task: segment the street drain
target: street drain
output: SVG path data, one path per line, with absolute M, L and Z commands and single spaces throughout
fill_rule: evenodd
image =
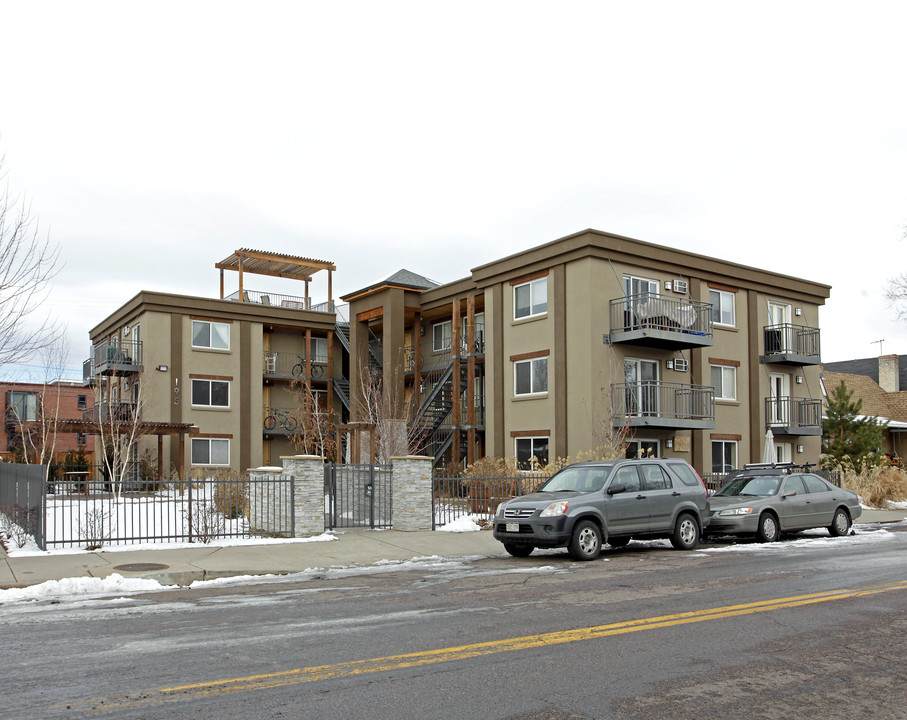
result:
M 170 566 L 164 564 L 156 563 L 130 563 L 116 566 L 112 569 L 130 572 L 153 571 L 166 569 Z

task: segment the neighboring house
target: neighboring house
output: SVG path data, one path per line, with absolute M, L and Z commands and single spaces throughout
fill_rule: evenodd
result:
M 853 393 L 853 400 L 862 402 L 862 411 L 865 416 L 874 417 L 887 425 L 883 435 L 883 452 L 894 458 L 902 458 L 907 447 L 904 443 L 907 432 L 907 390 L 900 389 L 907 387 L 907 356 L 888 355 L 876 358 L 824 364 L 822 370 L 823 393 L 825 397 L 843 382 L 847 389 Z
M 0 437 L 0 456 L 7 460 L 14 459 L 17 448 L 22 446 L 24 434 L 29 433 L 33 438 L 30 442 L 39 447 L 46 445 L 53 448 L 54 456 L 60 457 L 71 451 L 90 451 L 86 434 L 60 432 L 54 433 L 47 421 L 51 419 L 80 420 L 83 412 L 88 406 L 91 390 L 81 384 L 63 381 L 54 381 L 45 384 L 5 382 L 0 384 L 4 400 L 4 431 Z
M 300 409 L 292 388 L 304 384 L 309 402 L 294 419 L 311 427 L 322 417 L 332 424 L 365 422 L 363 395 L 371 377 L 381 379 L 384 416 L 417 427 L 422 444 L 418 452 L 432 456 L 436 465 L 468 464 L 484 456 L 547 460 L 573 456 L 598 446 L 610 430 L 627 428 L 627 453 L 683 457 L 705 474 L 762 459 L 767 429 L 772 429 L 779 459 L 818 463 L 821 437 L 820 344 L 817 310 L 830 295 L 827 285 L 589 229 L 475 268 L 465 278 L 441 285 L 408 270 L 345 296 L 347 315 L 331 300 L 331 263 L 249 250 L 238 251 L 221 263 L 221 299 L 142 292 L 91 330 L 93 352 L 85 371 L 107 399 L 140 405 L 144 419 L 198 425 L 183 458 L 196 466 L 237 470 L 278 463 L 281 455 L 294 454 L 288 430 L 272 419 Z M 294 278 L 306 283 L 299 297 L 280 296 L 244 289 L 244 272 Z M 327 302 L 315 305 L 308 290 L 313 274 L 327 270 Z M 240 272 L 239 292 L 224 297 L 223 270 Z M 164 437 L 164 456 L 177 466 L 179 446 Z
M 423 451 L 438 463 L 469 463 L 484 456 L 515 457 L 524 465 L 532 456 L 544 461 L 573 456 L 597 446 L 611 428 L 629 427 L 628 453 L 684 457 L 702 472 L 718 472 L 762 458 L 767 429 L 771 428 L 780 460 L 818 463 L 821 437 L 820 346 L 817 310 L 829 296 L 829 286 L 594 230 L 589 230 L 474 268 L 468 277 L 439 286 L 428 286 L 409 271 L 341 298 L 350 304 L 351 386 L 358 389 L 360 368 L 380 365 L 386 390 L 393 388 L 411 409 L 426 441 Z M 367 349 L 380 347 L 380 358 Z

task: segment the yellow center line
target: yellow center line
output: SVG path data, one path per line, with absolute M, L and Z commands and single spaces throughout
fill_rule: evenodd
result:
M 107 700 L 93 709 L 103 711 L 199 696 L 264 689 L 314 681 L 360 675 L 366 673 L 383 672 L 437 663 L 469 659 L 487 655 L 561 644 L 744 615 L 907 589 L 907 580 L 893 583 L 815 593 L 607 624 L 598 626 L 546 633 L 397 655 L 302 668 L 263 674 L 162 688 L 134 697 Z

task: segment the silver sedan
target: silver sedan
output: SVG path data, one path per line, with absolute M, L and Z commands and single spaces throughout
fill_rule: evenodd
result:
M 754 535 L 760 542 L 771 542 L 777 540 L 782 532 L 797 531 L 812 528 L 826 527 L 832 536 L 847 535 L 855 518 L 859 517 L 862 511 L 857 495 L 852 491 L 835 486 L 819 476 L 811 473 L 775 474 L 752 474 L 742 473 L 709 498 L 710 518 L 707 528 L 708 534 Z

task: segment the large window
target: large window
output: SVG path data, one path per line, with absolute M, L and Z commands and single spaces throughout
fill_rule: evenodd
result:
M 712 440 L 712 472 L 720 474 L 729 472 L 737 467 L 737 441 Z
M 433 324 L 433 351 L 439 352 L 451 349 L 452 341 L 452 324 L 449 320 Z
M 721 365 L 711 365 L 711 380 L 712 384 L 715 389 L 715 400 L 736 400 L 736 367 Z
M 326 338 L 316 337 L 311 337 L 312 361 L 314 363 L 328 363 L 328 347 Z
M 9 410 L 13 415 L 15 420 L 19 422 L 35 421 L 37 418 L 38 394 L 31 392 L 11 391 L 9 395 Z
M 735 294 L 727 291 L 710 289 L 709 293 L 709 297 L 712 308 L 712 321 L 717 324 L 731 326 L 735 326 Z
M 191 463 L 194 465 L 218 465 L 225 466 L 230 464 L 230 439 L 203 438 L 191 438 Z
M 515 451 L 518 467 L 525 470 L 532 469 L 533 463 L 533 457 L 539 466 L 544 466 L 548 464 L 549 452 L 549 437 L 525 437 L 515 439 Z
M 229 381 L 201 379 L 192 379 L 192 405 L 204 407 L 223 407 L 225 408 L 230 406 L 230 385 Z
M 544 393 L 548 392 L 548 357 L 540 357 L 514 362 L 515 395 L 527 395 Z
M 547 312 L 547 277 L 543 277 L 525 283 L 514 286 L 514 319 L 520 319 L 543 314 Z
M 230 350 L 230 324 L 218 322 L 197 320 L 192 320 L 192 347 L 225 350 Z

